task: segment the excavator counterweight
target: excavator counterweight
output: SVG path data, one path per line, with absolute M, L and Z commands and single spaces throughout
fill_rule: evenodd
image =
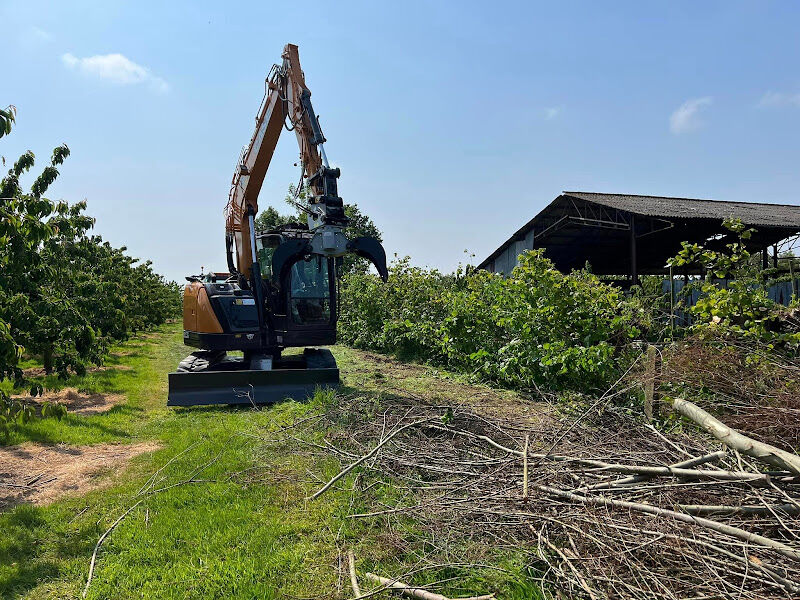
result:
M 339 385 L 339 372 L 330 350 L 315 347 L 335 344 L 339 288 L 338 275 L 342 257 L 351 252 L 372 262 L 384 282 L 388 276 L 384 249 L 376 238 L 346 236 L 347 219 L 338 190 L 339 168 L 330 168 L 323 145 L 326 141 L 311 102 L 311 94 L 300 66 L 297 46 L 289 44 L 284 49 L 281 64 L 272 66 L 266 81 L 266 93 L 257 114 L 255 130 L 235 169 L 225 213 L 225 237 L 228 272 L 187 277 L 183 300 L 184 344 L 199 349 L 182 361 L 176 372 L 169 374 L 168 405 L 183 406 L 206 404 L 261 404 L 288 398 L 305 399 L 318 388 L 331 388 Z M 255 228 L 259 194 L 283 126 L 296 132 L 308 202 L 301 208 L 307 216 L 307 224 L 293 224 L 258 233 Z M 301 354 L 285 353 L 286 348 L 305 348 Z

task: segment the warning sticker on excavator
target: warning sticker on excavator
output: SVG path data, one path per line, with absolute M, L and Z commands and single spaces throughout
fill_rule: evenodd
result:
M 234 303 L 237 305 L 255 305 L 255 299 L 250 299 L 244 298 L 246 299 L 235 299 Z

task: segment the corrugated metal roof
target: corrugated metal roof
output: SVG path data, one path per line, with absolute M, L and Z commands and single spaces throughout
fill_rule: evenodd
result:
M 689 219 L 693 218 L 714 219 L 738 218 L 747 225 L 757 226 L 800 227 L 800 206 L 744 202 L 732 202 L 701 199 L 578 192 L 564 191 L 564 195 L 581 199 L 613 208 L 647 216 L 657 217 Z
M 478 268 L 485 268 L 500 255 L 516 240 L 522 239 L 542 218 L 552 212 L 553 208 L 562 204 L 570 198 L 652 218 L 669 219 L 676 223 L 707 223 L 707 219 L 717 221 L 727 218 L 740 218 L 744 224 L 770 232 L 769 237 L 778 240 L 800 232 L 800 206 L 764 203 L 736 202 L 687 198 L 565 191 L 537 215 L 525 224 L 491 254 L 481 262 Z

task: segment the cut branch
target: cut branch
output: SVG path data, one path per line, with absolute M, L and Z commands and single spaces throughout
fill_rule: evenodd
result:
M 143 499 L 138 501 L 129 508 L 101 535 L 96 544 L 92 555 L 86 584 L 81 597 L 86 597 L 92 580 L 98 552 L 103 542 L 118 524 L 140 504 L 145 500 Z
M 669 465 L 672 468 L 690 468 L 711 462 L 715 462 L 723 458 L 728 454 L 724 449 L 716 452 Z M 603 482 L 589 486 L 586 489 L 592 490 L 643 482 L 652 478 L 651 475 L 640 474 L 610 482 Z
M 586 504 L 596 504 L 633 510 L 657 516 L 667 516 L 686 523 L 695 524 L 741 540 L 771 549 L 792 560 L 800 562 L 800 551 L 778 541 L 732 526 L 705 518 L 641 503 L 611 499 L 603 497 L 588 497 L 548 486 L 536 485 L 537 488 L 549 494 L 569 500 Z
M 326 484 L 311 496 L 306 499 L 311 500 L 315 499 L 328 490 L 333 484 L 346 475 L 356 467 L 373 456 L 387 443 L 400 433 L 407 429 L 421 424 L 429 420 L 427 418 L 409 423 L 397 429 L 375 446 L 371 451 L 360 458 L 341 471 Z
M 348 550 L 348 565 L 349 573 L 351 584 L 355 598 L 357 599 L 361 597 L 362 593 L 359 586 L 356 574 L 355 565 L 355 561 L 354 554 L 352 550 Z
M 451 600 L 443 595 L 429 591 L 419 587 L 414 587 L 395 580 L 379 576 L 369 572 L 365 574 L 366 578 L 382 586 L 386 589 L 390 589 L 395 590 L 402 595 L 421 600 Z M 493 593 L 488 595 L 474 596 L 467 598 L 452 599 L 455 600 L 493 600 L 495 597 Z

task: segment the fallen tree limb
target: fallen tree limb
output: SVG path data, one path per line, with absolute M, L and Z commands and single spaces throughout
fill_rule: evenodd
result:
M 695 515 L 772 515 L 775 513 L 782 513 L 788 515 L 800 515 L 800 508 L 792 504 L 784 504 L 768 506 L 758 505 L 729 506 L 723 505 L 688 505 L 680 504 L 676 506 L 683 512 Z
M 341 471 L 326 484 L 306 500 L 314 500 L 325 492 L 337 481 L 349 473 L 353 469 L 374 455 L 386 444 L 403 431 L 411 427 L 417 426 L 429 420 L 427 419 L 422 419 L 407 424 L 397 429 L 385 438 L 370 451 Z
M 143 499 L 138 501 L 129 508 L 121 515 L 117 519 L 99 538 L 96 544 L 91 558 L 89 571 L 86 584 L 81 597 L 86 597 L 92 580 L 98 552 L 101 545 L 106 538 L 120 522 L 140 504 L 145 500 Z
M 673 410 L 691 420 L 727 446 L 741 453 L 766 463 L 789 471 L 800 476 L 800 456 L 783 450 L 769 444 L 757 441 L 738 432 L 729 427 L 698 406 L 684 399 L 676 398 L 671 401 Z
M 431 592 L 419 587 L 414 587 L 395 580 L 379 576 L 369 572 L 364 575 L 369 580 L 382 586 L 386 589 L 390 589 L 395 590 L 402 595 L 421 600 L 450 600 L 450 598 L 437 593 Z M 466 598 L 455 598 L 451 600 L 494 600 L 494 594 L 487 594 L 489 595 L 474 596 Z
M 433 425 L 429 425 L 431 428 L 481 440 L 498 449 L 511 454 L 523 457 L 527 464 L 527 457 L 543 460 L 549 460 L 557 462 L 573 462 L 599 470 L 622 473 L 633 473 L 641 476 L 643 480 L 658 476 L 672 476 L 691 479 L 716 479 L 722 481 L 746 481 L 752 483 L 768 483 L 770 478 L 767 474 L 730 471 L 695 470 L 682 467 L 697 465 L 724 457 L 726 452 L 720 451 L 707 455 L 678 463 L 673 466 L 645 466 L 614 464 L 599 460 L 561 455 L 536 453 L 529 454 L 525 452 L 506 447 L 487 436 L 461 430 Z M 621 482 L 603 482 L 595 487 L 603 487 L 612 483 L 618 486 Z M 639 481 L 632 477 L 622 481 L 629 482 Z
M 752 473 L 740 471 L 708 470 L 700 470 L 670 467 L 646 466 L 615 464 L 609 464 L 592 470 L 593 473 L 602 472 L 633 473 L 651 476 L 671 476 L 688 479 L 706 479 L 724 481 L 746 481 L 750 483 L 761 483 L 766 484 L 769 480 L 769 476 L 762 473 Z
M 723 458 L 728 454 L 724 449 L 716 452 L 669 465 L 670 468 L 690 468 L 711 462 L 715 462 Z M 602 482 L 589 486 L 584 489 L 592 490 L 625 485 L 646 481 L 651 479 L 652 475 L 639 474 L 610 482 Z
M 355 568 L 355 559 L 354 554 L 352 550 L 348 550 L 348 567 L 351 584 L 355 598 L 357 599 L 361 597 L 362 595 L 357 579 Z
M 685 523 L 696 524 L 740 540 L 774 550 L 789 559 L 800 562 L 800 551 L 778 541 L 732 526 L 705 518 L 641 503 L 611 499 L 610 498 L 585 496 L 547 486 L 537 485 L 536 488 L 551 495 L 576 502 L 587 504 L 596 504 L 623 508 L 657 516 L 666 516 Z

